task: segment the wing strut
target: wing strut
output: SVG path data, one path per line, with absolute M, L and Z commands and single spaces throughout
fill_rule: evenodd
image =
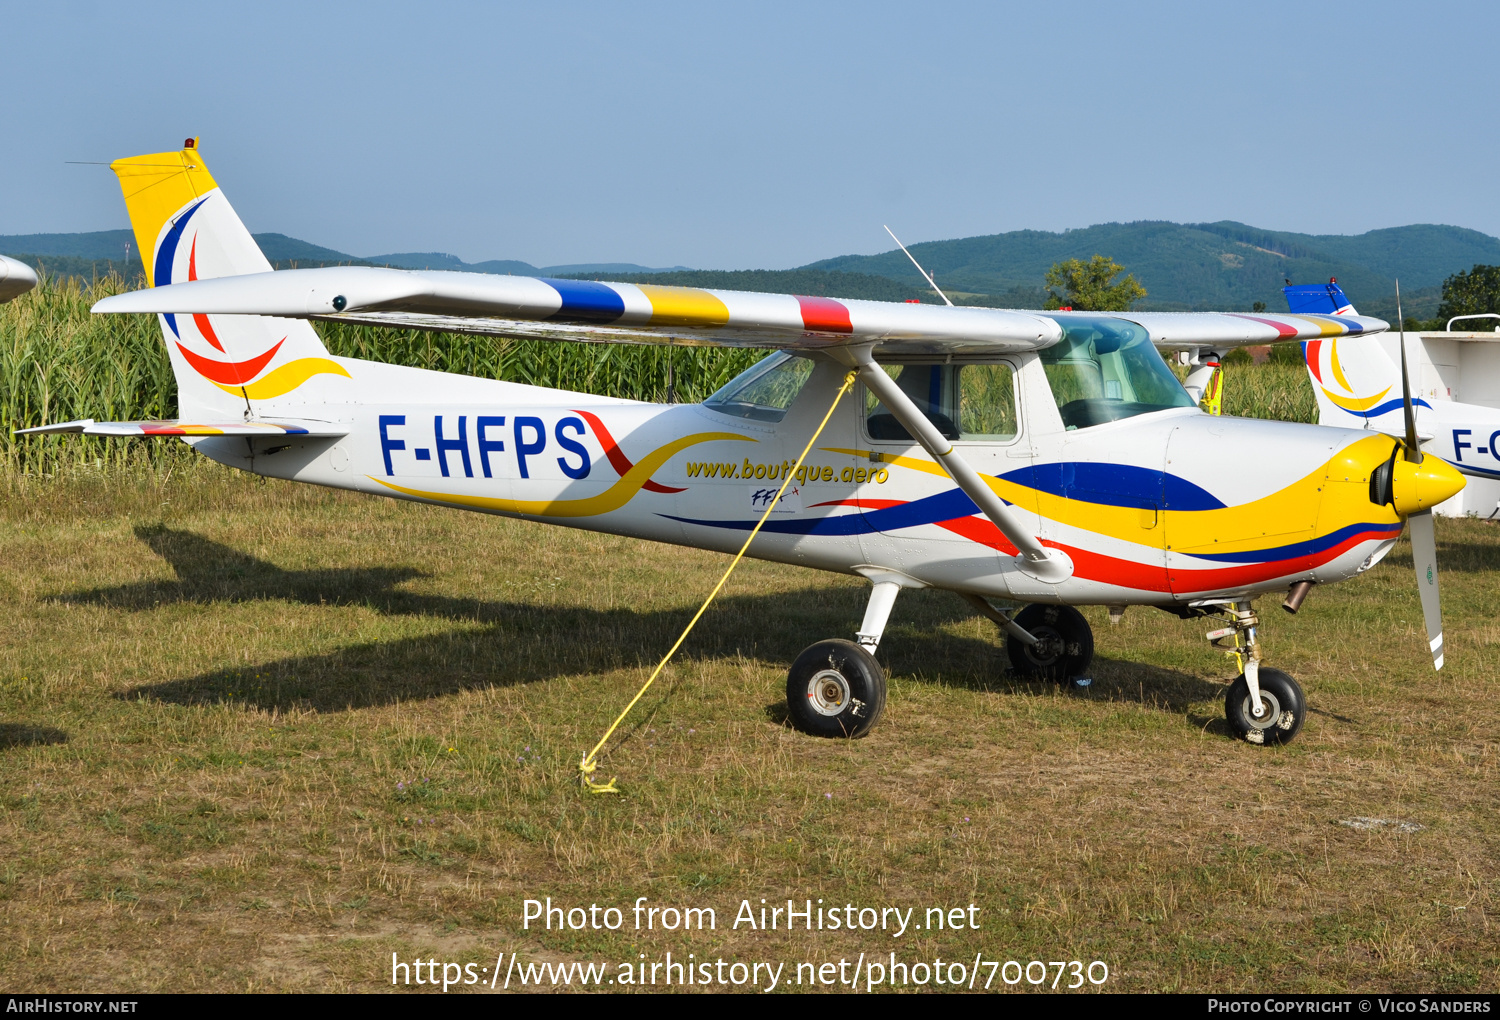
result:
M 950 477 L 1020 552 L 1015 561 L 1017 567 L 1026 574 L 1047 583 L 1059 583 L 1072 575 L 1074 567 L 1070 558 L 1062 550 L 1045 548 L 1036 536 L 1020 526 L 1000 498 L 873 359 L 870 348 L 864 346 L 831 352 L 836 358 L 845 353 L 854 364 L 859 377 L 896 419 L 943 468 Z

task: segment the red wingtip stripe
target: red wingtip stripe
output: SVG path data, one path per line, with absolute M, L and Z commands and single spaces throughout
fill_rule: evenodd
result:
M 840 302 L 829 298 L 804 296 L 799 295 L 796 299 L 799 303 L 805 329 L 810 331 L 829 332 L 848 334 L 852 332 L 852 325 L 848 308 Z
M 1227 313 L 1235 316 L 1271 326 L 1277 330 L 1281 338 L 1295 337 L 1298 331 L 1295 327 L 1273 319 L 1250 315 L 1235 313 Z

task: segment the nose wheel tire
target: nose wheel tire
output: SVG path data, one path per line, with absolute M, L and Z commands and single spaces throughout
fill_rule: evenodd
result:
M 798 656 L 788 672 L 787 695 L 789 719 L 797 729 L 813 735 L 833 737 L 862 737 L 873 727 L 883 713 L 886 697 L 886 678 L 883 670 L 867 650 L 853 641 L 830 639 L 812 644 Z
M 1007 651 L 1014 673 L 1022 677 L 1063 681 L 1085 674 L 1092 660 L 1094 648 L 1091 628 L 1084 616 L 1072 606 L 1033 604 L 1025 607 L 1014 618 L 1014 622 L 1039 640 L 1036 645 L 1028 645 L 1012 635 L 1007 638 Z
M 1262 716 L 1256 717 L 1247 679 L 1242 675 L 1233 682 L 1226 693 L 1225 707 L 1228 725 L 1235 735 L 1249 742 L 1262 745 L 1290 743 L 1301 730 L 1306 712 L 1305 696 L 1299 684 L 1289 675 L 1279 670 L 1261 666 L 1258 676 L 1263 710 Z

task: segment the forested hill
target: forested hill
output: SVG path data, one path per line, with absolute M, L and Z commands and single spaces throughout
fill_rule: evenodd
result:
M 1406 315 L 1425 319 L 1435 315 L 1443 279 L 1476 264 L 1500 265 L 1500 239 L 1473 230 L 1441 225 L 1415 225 L 1377 230 L 1358 235 L 1315 235 L 1265 230 L 1232 221 L 1199 224 L 1141 221 L 1104 224 L 1057 233 L 1030 230 L 915 244 L 911 250 L 959 302 L 1009 307 L 1039 307 L 1044 300 L 1043 281 L 1048 267 L 1061 260 L 1103 254 L 1125 266 L 1149 291 L 1137 309 L 1250 309 L 1256 301 L 1284 311 L 1283 279 L 1306 284 L 1337 277 L 1359 311 L 1391 320 L 1395 315 L 1394 280 L 1401 280 Z M 670 272 L 622 262 L 540 267 L 511 259 L 470 264 L 442 253 L 404 253 L 361 258 L 276 233 L 254 236 L 276 268 L 347 264 L 562 276 L 886 300 L 933 299 L 924 281 L 899 250 L 869 256 L 851 255 L 818 261 L 794 270 L 698 271 L 675 267 Z M 127 229 L 75 234 L 0 235 L 0 253 L 22 258 L 55 274 L 86 276 L 116 270 L 131 278 L 141 272 L 133 236 Z
M 1448 275 L 1479 263 L 1500 265 L 1500 239 L 1468 229 L 1435 225 L 1416 225 L 1371 231 L 1360 235 L 1315 235 L 1269 231 L 1230 221 L 1202 224 L 1143 221 L 1105 224 L 1057 233 L 1030 230 L 910 245 L 910 250 L 946 289 L 996 295 L 1039 288 L 1048 267 L 1061 260 L 1105 254 L 1126 267 L 1148 289 L 1148 297 L 1135 306 L 1142 309 L 1249 308 L 1256 300 L 1284 310 L 1280 290 L 1286 277 L 1297 283 L 1321 282 L 1335 275 L 1361 312 L 1394 314 L 1394 279 L 1401 278 L 1406 314 L 1433 315 L 1440 285 Z M 924 282 L 899 249 L 873 256 L 846 256 L 814 262 L 804 268 L 880 275 L 918 287 Z

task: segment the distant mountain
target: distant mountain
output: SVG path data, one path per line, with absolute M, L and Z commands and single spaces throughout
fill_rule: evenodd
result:
M 140 276 L 143 270 L 133 232 L 128 229 L 92 232 L 60 234 L 0 235 L 0 253 L 15 257 L 52 275 L 89 278 L 116 272 L 130 280 Z M 275 268 L 313 268 L 332 265 L 367 265 L 371 263 L 340 252 L 277 233 L 252 235 Z
M 1459 227 L 1425 224 L 1375 230 L 1358 235 L 1315 235 L 1265 230 L 1233 221 L 1192 224 L 1142 221 L 1104 224 L 1057 233 L 1030 230 L 915 244 L 911 250 L 958 303 L 1037 308 L 1044 302 L 1043 275 L 1055 261 L 1104 254 L 1123 264 L 1148 290 L 1140 310 L 1247 309 L 1260 300 L 1273 310 L 1284 310 L 1282 282 L 1309 283 L 1337 277 L 1360 312 L 1395 319 L 1394 280 L 1401 279 L 1405 314 L 1423 319 L 1435 316 L 1443 278 L 1477 264 L 1500 265 L 1500 239 Z M 628 263 L 589 263 L 538 267 L 519 260 L 495 260 L 472 264 L 446 253 L 394 253 L 361 258 L 274 232 L 253 235 L 274 266 L 374 265 L 501 274 L 583 277 L 890 300 L 931 299 L 926 283 L 899 250 L 868 256 L 849 255 L 817 261 L 797 270 L 724 272 L 649 267 Z M 132 232 L 125 229 L 87 233 L 0 235 L 0 253 L 19 257 L 54 274 L 89 277 L 117 270 L 131 279 L 141 272 Z
M 889 278 L 876 275 L 823 270 L 797 269 L 792 270 L 709 271 L 705 270 L 655 271 L 648 274 L 619 274 L 608 277 L 612 282 L 694 287 L 721 290 L 795 294 L 865 300 L 935 302 L 940 301 L 925 284 L 919 289 Z M 577 273 L 574 277 L 592 277 L 586 273 Z
M 369 263 L 409 269 L 428 269 L 472 272 L 504 275 L 559 276 L 612 273 L 629 274 L 651 274 L 683 271 L 688 267 L 653 268 L 630 263 L 590 263 L 537 267 L 525 262 L 512 260 L 494 260 L 473 264 L 466 263 L 451 254 L 431 252 L 427 253 L 400 253 L 370 256 L 364 260 Z
M 0 235 L 0 254 L 22 253 L 38 255 L 65 256 L 94 260 L 111 260 L 122 261 L 126 258 L 128 244 L 130 257 L 139 258 L 133 231 L 126 229 L 93 232 L 10 235 Z
M 1285 278 L 1301 284 L 1336 277 L 1360 311 L 1394 318 L 1394 279 L 1400 275 L 1405 314 L 1425 317 L 1435 314 L 1442 279 L 1477 263 L 1500 264 L 1500 239 L 1455 226 L 1417 225 L 1372 231 L 1359 235 L 1314 235 L 1269 231 L 1230 221 L 1208 224 L 1141 221 L 1105 224 L 1062 232 L 1024 231 L 911 245 L 910 250 L 946 289 L 989 295 L 1039 293 L 1046 270 L 1057 261 L 1105 254 L 1125 266 L 1148 290 L 1148 297 L 1136 305 L 1141 309 L 1248 309 L 1254 301 L 1264 301 L 1270 309 L 1286 309 L 1280 291 Z M 804 268 L 881 275 L 918 287 L 924 281 L 899 249 L 873 256 L 844 256 L 811 263 Z

